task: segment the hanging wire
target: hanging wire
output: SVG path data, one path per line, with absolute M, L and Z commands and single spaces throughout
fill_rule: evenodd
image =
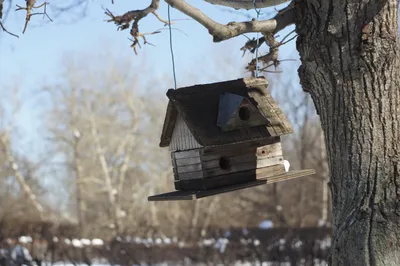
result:
M 170 5 L 168 5 L 168 22 L 169 30 L 170 44 L 170 48 L 172 63 L 173 76 L 174 82 L 174 88 L 176 91 L 177 87 L 176 76 L 175 63 L 173 47 L 172 34 L 171 22 L 170 13 Z
M 257 40 L 256 47 L 256 68 L 255 72 L 256 72 L 255 74 L 256 78 L 258 77 L 259 73 L 259 67 L 258 56 L 259 40 L 259 32 L 257 32 L 257 37 L 256 35 Z M 254 9 L 256 12 L 257 16 L 256 21 L 258 21 L 259 20 L 260 12 L 261 14 L 260 9 L 257 9 L 256 4 L 256 0 L 253 0 L 253 3 Z

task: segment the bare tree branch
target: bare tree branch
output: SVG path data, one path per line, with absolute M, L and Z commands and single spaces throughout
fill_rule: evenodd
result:
M 294 8 L 284 9 L 284 12 L 279 12 L 273 19 L 258 21 L 255 20 L 243 22 L 231 22 L 226 25 L 221 24 L 213 20 L 203 13 L 198 9 L 182 0 L 164 0 L 170 5 L 198 22 L 208 29 L 209 33 L 213 36 L 214 42 L 220 42 L 240 35 L 246 33 L 254 32 L 275 33 L 294 23 Z
M 151 4 L 147 8 L 140 10 L 135 10 L 127 12 L 121 16 L 116 16 L 110 11 L 106 8 L 105 14 L 111 18 L 106 22 L 113 22 L 118 26 L 118 30 L 124 30 L 128 28 L 133 21 L 130 33 L 133 38 L 133 42 L 131 46 L 134 50 L 137 55 L 137 51 L 136 46 L 140 47 L 139 38 L 142 37 L 144 41 L 144 45 L 148 43 L 145 38 L 145 34 L 141 34 L 139 30 L 139 21 L 145 17 L 149 14 L 153 14 L 155 17 L 166 25 L 169 23 L 160 17 L 156 12 L 159 7 L 159 0 L 152 0 Z M 160 33 L 157 31 L 155 32 L 149 34 Z
M 97 124 L 92 114 L 90 117 L 91 129 L 92 136 L 94 141 L 97 155 L 99 161 L 103 172 L 105 184 L 105 189 L 107 193 L 110 205 L 111 205 L 112 209 L 116 232 L 119 233 L 120 227 L 119 215 L 120 210 L 119 206 L 116 201 L 116 195 L 118 192 L 114 187 L 112 182 L 112 178 L 110 172 L 111 172 L 108 166 L 105 155 L 105 151 L 103 147 L 100 142 L 100 139 L 98 133 Z
M 25 25 L 23 31 L 24 34 L 26 30 L 31 17 L 34 15 L 42 15 L 47 16 L 50 21 L 52 21 L 52 20 L 48 15 L 46 9 L 46 8 L 48 4 L 49 3 L 45 2 L 37 6 L 34 6 L 36 2 L 36 0 L 26 0 L 26 7 L 24 7 L 17 5 L 17 7 L 16 11 L 22 10 L 26 10 L 26 18 Z M 41 13 L 32 13 L 32 10 L 42 8 L 40 7 L 44 7 L 44 11 Z
M 254 8 L 254 4 L 257 8 L 262 8 L 274 6 L 290 1 L 291 0 L 256 0 L 255 2 L 252 0 L 233 0 L 235 1 L 229 0 L 204 0 L 207 2 L 217 5 L 229 7 L 237 9 L 245 9 L 249 10 Z
M 30 186 L 26 183 L 24 178 L 21 172 L 15 159 L 10 150 L 10 146 L 9 137 L 7 132 L 1 134 L 0 141 L 6 155 L 9 164 L 21 188 L 28 197 L 29 201 L 33 204 L 32 205 L 37 211 L 41 219 L 45 220 L 44 213 L 44 209 L 42 205 L 38 200 L 37 197 L 32 190 Z
M 5 32 L 15 37 L 19 38 L 19 36 L 8 31 L 5 27 L 2 22 L 3 16 L 3 10 L 4 4 L 3 6 L 4 0 L 0 0 L 0 28 Z

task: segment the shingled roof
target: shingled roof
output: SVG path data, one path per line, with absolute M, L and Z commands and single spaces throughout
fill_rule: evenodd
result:
M 175 90 L 171 89 L 167 91 L 167 96 L 170 100 L 168 105 L 161 137 L 160 147 L 164 147 L 169 146 L 176 122 L 179 113 L 198 143 L 203 146 L 210 146 L 227 144 L 253 140 L 258 140 L 270 137 L 285 135 L 293 132 L 291 125 L 267 90 L 268 84 L 264 78 L 243 78 L 241 79 L 211 84 L 197 85 L 181 88 Z M 268 125 L 257 126 L 229 131 L 223 131 L 217 125 L 217 121 L 219 110 L 219 104 L 220 96 L 225 93 L 229 93 L 239 95 L 249 99 L 252 103 L 268 121 Z

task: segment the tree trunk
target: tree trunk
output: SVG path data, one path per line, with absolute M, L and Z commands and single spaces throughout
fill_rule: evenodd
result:
M 327 175 L 327 171 L 326 160 L 325 161 L 326 156 L 325 143 L 324 133 L 321 129 L 320 136 L 320 152 L 321 168 L 319 168 L 323 171 L 319 174 L 322 176 L 322 209 L 321 222 L 322 220 L 324 226 L 328 226 L 329 222 L 328 220 L 329 206 L 329 189 L 328 184 L 329 180 Z
M 400 265 L 400 164 L 399 160 L 400 142 L 399 134 L 400 112 L 400 67 L 398 37 L 398 1 L 368 0 L 320 0 L 306 1 L 296 0 L 297 16 L 296 30 L 298 34 L 297 48 L 300 54 L 302 65 L 298 71 L 303 89 L 311 94 L 322 123 L 329 161 L 333 216 L 332 254 L 329 263 L 333 265 Z

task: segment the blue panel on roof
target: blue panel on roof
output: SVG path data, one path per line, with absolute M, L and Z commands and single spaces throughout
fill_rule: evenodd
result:
M 220 94 L 218 116 L 217 121 L 217 125 L 222 131 L 226 131 L 237 130 L 243 128 L 249 128 L 259 126 L 264 126 L 269 124 L 268 120 L 252 102 L 246 97 L 230 93 L 224 93 Z
M 239 95 L 228 93 L 223 93 L 220 95 L 219 106 L 219 110 L 218 115 L 217 124 L 219 127 L 223 127 L 227 125 L 229 121 L 235 114 L 242 102 L 244 98 L 244 97 Z

